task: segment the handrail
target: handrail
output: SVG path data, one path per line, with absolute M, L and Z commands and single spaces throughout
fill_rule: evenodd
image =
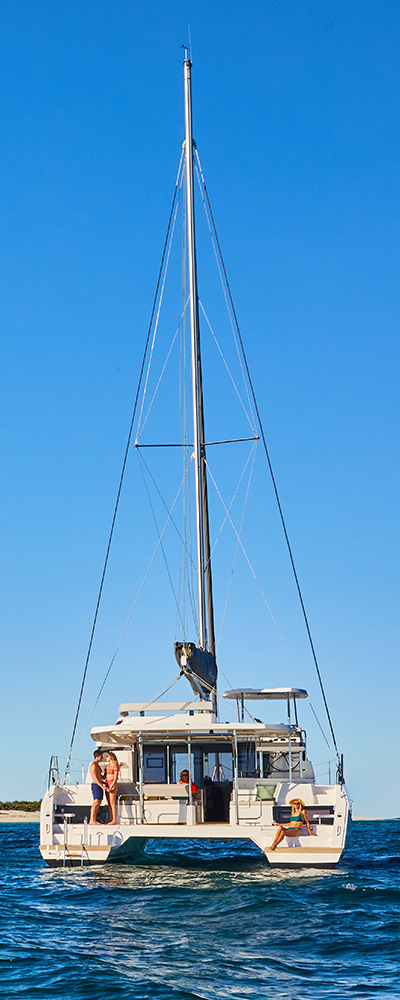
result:
M 140 806 L 140 822 L 143 826 L 144 820 L 144 791 L 143 789 L 144 783 L 143 766 L 144 768 L 143 751 L 143 744 L 142 731 L 139 734 L 139 784 Z
M 53 785 L 57 784 L 61 784 L 60 774 L 59 770 L 58 757 L 57 755 L 52 755 L 50 759 L 48 775 L 48 790 Z
M 258 801 L 260 804 L 260 810 L 258 815 L 252 817 L 252 819 L 256 820 L 261 818 L 263 809 L 262 804 L 265 801 L 270 802 L 272 807 L 275 804 L 273 799 L 269 800 L 262 799 L 257 791 L 254 792 L 253 789 L 238 789 L 237 796 L 237 821 L 239 825 L 240 820 L 239 811 L 240 801 L 240 797 L 243 799 L 246 795 L 248 798 L 248 806 L 254 805 Z M 242 805 L 244 804 L 242 800 Z

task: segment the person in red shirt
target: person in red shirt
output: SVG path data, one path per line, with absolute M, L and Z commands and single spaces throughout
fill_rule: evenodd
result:
M 181 771 L 179 780 L 178 784 L 180 784 L 188 786 L 189 782 L 189 772 L 186 768 L 186 770 Z M 192 780 L 191 785 L 192 791 L 192 795 L 194 795 L 199 791 L 196 785 Z

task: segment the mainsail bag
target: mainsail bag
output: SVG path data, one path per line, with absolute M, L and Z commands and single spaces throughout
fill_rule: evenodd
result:
M 209 700 L 211 691 L 216 686 L 217 674 L 217 667 L 215 658 L 211 652 L 198 648 L 193 642 L 175 642 L 174 646 L 176 659 L 183 672 L 189 681 L 195 694 L 199 695 Z

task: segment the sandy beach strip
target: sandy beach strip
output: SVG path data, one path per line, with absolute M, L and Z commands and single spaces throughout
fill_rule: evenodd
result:
M 366 822 L 381 821 L 385 821 L 386 819 L 387 818 L 381 816 L 377 817 L 361 816 L 353 816 L 352 818 L 353 822 Z
M 0 810 L 0 823 L 38 823 L 40 820 L 40 811 L 29 812 L 20 810 Z

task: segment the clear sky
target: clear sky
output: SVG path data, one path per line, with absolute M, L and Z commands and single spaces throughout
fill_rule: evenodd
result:
M 400 815 L 397 773 L 399 678 L 399 537 L 398 521 L 399 361 L 398 306 L 399 226 L 399 8 L 397 2 L 302 0 L 204 0 L 95 3 L 91 0 L 43 0 L 38 4 L 5 1 L 0 9 L 1 124 L 0 191 L 1 329 L 2 733 L 5 758 L 0 799 L 42 796 L 50 754 L 67 752 L 183 136 L 182 44 L 192 34 L 195 134 L 215 214 L 308 613 L 356 815 Z M 150 698 L 174 677 L 175 606 L 159 552 L 94 717 L 97 724 L 115 721 L 120 701 Z M 135 453 L 130 461 L 81 718 L 85 724 L 156 542 Z M 243 540 L 298 671 L 325 726 L 322 707 L 263 457 L 259 448 Z M 232 684 L 258 686 L 299 683 L 242 557 L 238 557 L 218 661 Z M 232 350 L 200 203 L 198 207 L 200 295 L 222 344 Z M 223 379 L 204 328 L 204 351 L 210 350 L 206 429 L 244 431 L 227 386 L 227 405 L 223 401 Z M 181 290 L 178 234 L 157 358 L 164 358 L 179 317 Z M 217 632 L 221 620 L 235 540 L 226 528 L 215 557 Z M 307 706 L 303 714 L 312 760 L 321 765 L 330 756 Z M 167 382 L 153 415 L 163 429 L 171 405 L 173 381 Z M 230 456 L 218 479 L 228 498 L 236 476 Z M 178 480 L 156 468 L 170 503 Z M 213 539 L 219 531 L 222 508 L 211 500 Z M 182 680 L 169 696 L 185 698 L 189 687 Z M 79 756 L 87 759 L 93 747 L 86 737 Z M 168 542 L 174 566 L 173 534 Z M 283 707 L 273 712 L 283 722 Z

